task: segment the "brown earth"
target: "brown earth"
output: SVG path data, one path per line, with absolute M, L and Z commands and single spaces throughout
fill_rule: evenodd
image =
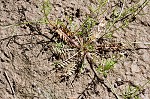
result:
M 129 85 L 133 87 L 138 86 L 142 88 L 138 96 L 142 99 L 150 99 L 150 83 L 145 84 L 150 78 L 150 49 L 142 49 L 130 51 L 124 51 L 128 55 L 120 58 L 112 71 L 110 71 L 106 78 L 102 81 L 94 77 L 94 74 L 90 68 L 90 66 L 85 66 L 85 70 L 77 75 L 70 73 L 69 69 L 74 66 L 67 65 L 69 66 L 65 69 L 67 70 L 55 69 L 52 65 L 53 61 L 49 58 L 52 56 L 51 49 L 50 51 L 49 47 L 53 43 L 41 43 L 44 42 L 49 41 L 52 36 L 49 31 L 49 26 L 40 23 L 36 24 L 22 24 L 20 23 L 26 22 L 37 21 L 44 17 L 41 8 L 42 0 L 1 0 L 0 3 L 0 68 L 0 98 L 3 99 L 78 99 L 115 99 L 119 96 L 119 99 L 123 99 L 122 95 L 128 87 Z M 139 14 L 136 18 L 135 21 L 130 24 L 128 28 L 119 31 L 113 34 L 119 42 L 125 42 L 126 45 L 133 49 L 140 48 L 150 48 L 150 7 L 148 4 L 141 12 L 147 14 L 140 16 Z M 62 21 L 66 22 L 67 19 L 66 16 L 72 16 L 75 23 L 80 24 L 83 19 L 85 15 L 90 14 L 88 6 L 95 6 L 96 4 L 94 0 L 50 0 L 52 5 L 52 9 L 48 19 L 53 20 L 59 19 Z M 132 42 L 137 42 L 134 44 L 130 43 Z M 19 23 L 20 25 L 14 26 Z

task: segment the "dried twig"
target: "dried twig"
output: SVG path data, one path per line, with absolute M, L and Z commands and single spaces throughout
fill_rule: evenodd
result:
M 5 77 L 10 87 L 12 94 L 14 97 L 14 99 L 16 99 L 15 94 L 15 92 L 10 82 L 10 80 L 6 72 L 4 70 L 4 74 L 3 74 Z

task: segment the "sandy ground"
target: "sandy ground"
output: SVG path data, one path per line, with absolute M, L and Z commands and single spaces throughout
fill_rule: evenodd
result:
M 3 99 L 78 99 L 116 99 L 116 94 L 119 99 L 123 99 L 122 94 L 128 89 L 128 85 L 133 87 L 137 86 L 141 88 L 138 96 L 142 99 L 150 99 L 150 83 L 146 83 L 150 78 L 150 49 L 142 49 L 130 51 L 124 51 L 128 55 L 119 59 L 113 70 L 109 72 L 108 76 L 101 82 L 94 77 L 94 73 L 89 69 L 88 65 L 86 70 L 77 75 L 73 74 L 69 76 L 65 74 L 68 73 L 69 69 L 63 70 L 56 69 L 52 66 L 51 53 L 49 47 L 52 43 L 40 43 L 43 41 L 49 41 L 52 36 L 49 32 L 49 27 L 45 24 L 23 24 L 16 26 L 14 25 L 26 22 L 37 21 L 42 19 L 43 15 L 41 11 L 42 0 L 1 0 L 0 3 L 0 98 Z M 141 16 L 137 16 L 134 22 L 131 23 L 128 28 L 119 31 L 114 34 L 118 41 L 123 42 L 132 48 L 150 48 L 150 13 L 150 9 L 149 5 L 144 8 L 143 12 L 148 14 Z M 48 16 L 50 20 L 54 20 L 59 19 L 62 21 L 66 22 L 67 19 L 66 16 L 72 16 L 75 23 L 80 24 L 83 19 L 85 15 L 90 14 L 88 6 L 95 6 L 96 4 L 94 0 L 50 0 L 52 5 L 52 9 L 50 15 Z M 41 33 L 45 35 L 34 35 Z M 73 67 L 69 64 L 67 68 Z M 131 42 L 137 42 L 136 44 L 132 44 Z

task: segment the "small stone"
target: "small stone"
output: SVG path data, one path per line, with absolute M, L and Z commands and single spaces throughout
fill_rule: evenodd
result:
M 140 95 L 142 99 L 149 99 L 149 98 L 148 94 L 146 94 L 144 95 L 142 94 Z
M 149 62 L 150 60 L 150 56 L 147 51 L 145 52 L 144 53 L 142 56 L 144 62 Z
M 117 81 L 122 81 L 121 78 L 117 78 Z
M 140 69 L 137 64 L 137 61 L 134 61 L 131 66 L 131 70 L 133 74 L 134 73 L 140 72 Z

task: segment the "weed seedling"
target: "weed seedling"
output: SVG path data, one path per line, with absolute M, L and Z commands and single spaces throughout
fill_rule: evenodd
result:
M 103 74 L 104 77 L 107 77 L 107 73 L 112 69 L 113 69 L 113 68 L 116 63 L 117 62 L 112 59 L 107 59 L 105 63 L 104 61 L 104 65 L 99 65 L 98 69 L 97 67 L 97 71 L 98 71 Z
M 124 99 L 141 99 L 139 95 L 144 91 L 144 87 L 149 83 L 150 83 L 150 81 L 149 79 L 146 83 L 141 86 L 133 85 L 135 86 L 131 85 L 128 85 L 125 90 L 125 91 L 122 95 Z
M 74 58 L 74 63 L 82 63 L 77 61 L 84 61 L 86 58 L 89 64 L 94 64 L 97 68 L 97 70 L 103 74 L 105 76 L 107 75 L 108 71 L 112 69 L 114 66 L 116 62 L 114 59 L 106 59 L 106 61 L 103 65 L 99 65 L 95 63 L 95 60 L 97 60 L 102 61 L 97 57 L 94 61 L 93 55 L 95 57 L 96 57 L 100 51 L 104 52 L 108 52 L 114 50 L 120 50 L 121 46 L 122 45 L 118 46 L 119 44 L 115 44 L 118 45 L 116 46 L 110 42 L 108 43 L 110 44 L 105 43 L 104 39 L 103 38 L 107 36 L 107 39 L 113 38 L 112 33 L 113 35 L 113 32 L 128 25 L 130 21 L 130 20 L 133 16 L 135 17 L 139 11 L 139 7 L 142 8 L 146 5 L 148 1 L 146 0 L 144 2 L 141 6 L 137 4 L 130 7 L 127 7 L 125 4 L 125 0 L 123 0 L 121 7 L 116 7 L 111 10 L 113 10 L 112 13 L 108 14 L 109 15 L 114 16 L 109 18 L 108 21 L 106 25 L 104 25 L 105 29 L 104 34 L 102 34 L 100 38 L 95 37 L 93 36 L 94 34 L 92 30 L 94 27 L 102 23 L 99 23 L 99 21 L 98 17 L 103 18 L 101 17 L 106 17 L 107 11 L 109 11 L 105 8 L 109 5 L 109 0 L 102 0 L 104 1 L 98 0 L 99 4 L 97 8 L 95 9 L 91 7 L 89 7 L 90 11 L 91 11 L 97 16 L 90 16 L 92 15 L 86 16 L 86 17 L 79 29 L 78 29 L 73 32 L 64 24 L 60 21 L 57 20 L 55 24 L 52 24 L 50 20 L 49 22 L 48 15 L 49 14 L 51 8 L 48 0 L 44 0 L 46 1 L 43 1 L 43 7 L 42 11 L 44 14 L 45 18 L 51 27 L 55 28 L 55 33 L 56 33 L 60 36 L 55 38 L 60 41 L 58 42 L 65 42 L 63 46 L 65 47 L 61 47 L 61 53 L 66 47 L 71 48 L 76 50 L 73 51 L 76 51 L 75 54 L 70 57 L 67 58 L 69 59 L 62 59 L 62 63 L 67 60 L 69 64 L 70 63 L 69 61 L 73 61 Z M 72 25 L 73 21 L 71 18 L 68 18 L 68 22 L 70 26 Z M 57 44 L 56 43 L 57 46 L 54 46 L 58 49 L 59 45 L 63 43 L 57 43 L 57 41 L 55 40 Z M 115 27 L 118 22 L 122 23 L 123 22 L 119 27 Z M 101 64 L 103 63 L 98 63 Z
M 130 84 L 126 90 L 123 95 L 124 99 L 140 99 L 138 95 L 138 94 L 140 90 L 140 89 L 137 85 L 136 87 L 134 86 L 130 86 Z

